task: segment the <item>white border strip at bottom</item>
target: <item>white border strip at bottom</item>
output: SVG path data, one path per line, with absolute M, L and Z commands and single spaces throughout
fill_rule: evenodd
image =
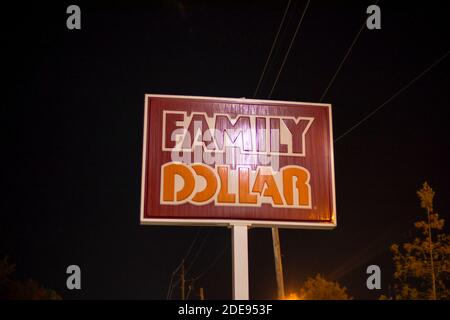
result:
M 332 222 L 300 222 L 278 221 L 241 220 L 217 219 L 156 219 L 141 219 L 141 225 L 157 225 L 180 226 L 211 226 L 228 227 L 234 225 L 242 225 L 244 224 L 254 228 L 261 227 L 271 227 L 290 228 L 315 229 L 324 229 L 328 230 L 336 228 L 336 223 Z

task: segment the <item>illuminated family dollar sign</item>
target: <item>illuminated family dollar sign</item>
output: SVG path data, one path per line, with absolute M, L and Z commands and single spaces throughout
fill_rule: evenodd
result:
M 296 227 L 332 228 L 336 225 L 331 105 L 325 104 L 239 99 L 154 95 L 145 95 L 144 137 L 141 208 L 141 223 L 150 224 L 225 225 L 238 220 L 256 226 L 274 225 Z

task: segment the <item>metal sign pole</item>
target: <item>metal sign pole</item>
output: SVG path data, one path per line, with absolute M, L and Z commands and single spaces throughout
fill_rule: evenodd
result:
M 233 288 L 233 300 L 249 300 L 249 290 L 248 267 L 248 224 L 231 224 L 232 230 L 232 266 Z

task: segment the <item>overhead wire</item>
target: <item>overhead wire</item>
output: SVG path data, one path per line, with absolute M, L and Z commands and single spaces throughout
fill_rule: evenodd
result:
M 173 286 L 172 283 L 173 283 L 173 279 L 177 272 L 181 267 L 184 262 L 187 258 L 192 250 L 193 247 L 200 233 L 200 228 L 198 228 L 195 236 L 183 258 L 182 257 L 181 261 L 172 273 L 171 276 L 169 283 L 166 299 L 168 299 L 170 298 Z
M 322 102 L 328 92 L 341 69 L 351 52 L 360 35 L 365 28 L 366 26 L 367 17 L 362 24 L 362 25 L 346 52 L 346 53 L 341 61 L 338 66 L 337 70 L 336 70 L 328 84 L 318 102 Z M 377 0 L 375 4 L 376 5 L 378 4 L 379 0 Z
M 337 142 L 344 137 L 350 133 L 370 118 L 385 106 L 413 84 L 441 62 L 449 55 L 450 51 L 447 51 L 446 53 L 436 60 L 429 66 L 423 71 L 402 87 L 395 93 L 389 98 L 380 105 L 374 109 L 354 125 L 347 130 L 342 134 L 335 139 L 334 142 Z
M 273 85 L 269 93 L 268 98 L 270 99 L 277 84 L 282 71 L 289 55 L 290 51 L 299 31 L 306 13 L 308 9 L 310 2 L 310 0 L 308 0 L 308 1 L 304 9 L 300 19 L 298 23 L 294 34 L 292 38 L 291 39 L 288 49 L 284 56 L 283 61 L 280 67 Z
M 256 88 L 253 95 L 253 98 L 255 98 L 258 92 L 262 82 L 271 58 L 275 47 L 277 42 L 278 42 L 278 38 L 283 25 L 288 11 L 291 3 L 291 0 L 289 0 L 289 1 L 286 7 L 281 21 L 279 26 L 275 37 L 272 43 L 272 45 L 268 56 L 265 63 L 264 67 L 262 71 Z

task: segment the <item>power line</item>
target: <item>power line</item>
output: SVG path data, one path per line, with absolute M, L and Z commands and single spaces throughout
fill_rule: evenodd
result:
M 289 0 L 289 1 L 284 12 L 282 19 L 279 26 L 271 48 L 265 64 L 258 82 L 257 86 L 253 95 L 253 98 L 255 98 L 258 92 L 263 79 L 270 60 L 274 49 L 278 40 L 279 35 L 285 19 L 289 8 L 290 6 L 291 0 Z
M 367 262 L 374 258 L 383 254 L 391 248 L 388 246 L 384 247 L 384 249 L 380 249 L 380 244 L 389 242 L 388 240 L 395 231 L 393 227 L 386 233 L 384 233 L 384 236 L 379 239 L 372 241 L 364 247 L 364 252 L 360 252 L 351 256 L 350 258 L 347 258 L 345 263 L 338 267 L 333 269 L 335 270 L 331 273 L 330 273 L 328 277 L 334 280 L 338 280 L 342 278 L 350 272 Z M 405 230 L 397 237 L 398 241 L 402 241 L 406 239 L 411 237 L 418 230 L 413 226 Z M 364 254 L 370 252 L 369 256 Z M 369 248 L 371 250 L 366 250 Z
M 367 18 L 366 18 L 351 44 L 342 60 L 341 61 L 336 71 L 332 77 L 326 88 L 323 93 L 319 101 L 320 102 L 322 102 L 329 90 L 338 74 L 353 48 L 359 37 L 366 25 Z M 379 0 L 377 0 L 375 4 L 375 5 L 378 4 Z
M 178 286 L 181 282 L 179 278 L 178 280 L 169 287 L 169 291 L 167 296 L 167 300 L 170 300 L 172 296 L 173 290 L 175 288 L 180 287 Z
M 198 228 L 197 231 L 196 235 L 190 245 L 186 253 L 183 258 L 182 258 L 180 263 L 175 269 L 172 273 L 171 276 L 169 284 L 168 291 L 166 296 L 166 300 L 170 298 L 173 287 L 172 282 L 173 284 L 173 279 L 177 272 L 181 267 L 184 262 L 187 258 L 192 250 L 193 247 L 200 233 L 200 228 Z
M 433 68 L 446 58 L 450 52 L 448 50 L 446 53 L 434 62 L 422 72 L 401 88 L 393 95 L 383 103 L 367 115 L 346 131 L 337 138 L 336 138 L 334 142 L 337 142 L 345 136 L 351 132 L 359 126 L 364 122 L 370 118 L 377 112 L 394 99 L 400 94 L 407 89 L 414 83 L 418 80 Z
M 181 282 L 179 278 L 174 284 L 173 281 L 173 277 L 174 277 L 176 273 L 186 260 L 190 253 L 192 249 L 193 245 L 198 237 L 200 229 L 199 230 L 196 236 L 189 249 L 188 252 L 182 260 L 180 264 L 177 268 L 172 275 L 168 290 L 167 297 L 166 299 L 169 300 L 171 297 L 173 292 L 173 288 L 175 288 Z M 210 229 L 201 241 L 199 247 L 194 255 L 190 264 L 186 269 L 185 271 L 185 275 L 187 275 L 190 270 L 199 256 L 211 232 L 211 229 Z
M 178 283 L 173 284 L 173 279 L 177 272 L 181 267 L 183 262 L 179 264 L 176 269 L 172 272 L 170 280 L 166 297 L 166 300 L 169 300 L 172 294 L 172 291 L 173 289 Z
M 291 40 L 290 44 L 286 53 L 284 57 L 283 61 L 273 85 L 268 96 L 269 100 L 276 86 L 281 73 L 283 69 L 292 46 L 294 42 L 305 15 L 310 3 L 310 0 L 308 0 L 308 1 L 303 12 L 298 24 L 297 25 L 296 30 Z
M 166 300 L 170 300 L 172 295 L 173 289 L 178 286 L 178 285 L 180 282 L 178 279 L 176 283 L 171 283 L 173 282 L 173 278 L 174 274 L 171 278 L 169 285 L 168 291 L 167 293 Z M 180 266 L 181 268 L 181 263 Z
M 226 251 L 226 249 L 229 247 L 226 245 L 213 260 L 209 266 L 203 272 L 192 279 L 190 280 L 192 281 L 196 281 L 203 277 L 206 274 L 213 268 L 222 257 Z
M 186 270 L 186 274 L 190 271 L 195 262 L 202 251 L 203 248 L 205 243 L 209 236 L 211 232 L 211 229 L 209 229 L 207 233 L 203 239 L 196 253 L 192 259 L 191 263 L 190 264 L 187 268 Z
M 194 283 L 198 280 L 200 279 L 212 269 L 222 257 L 224 254 L 228 246 L 225 246 L 213 260 L 211 264 L 200 274 L 193 278 L 189 279 L 185 281 L 190 283 L 188 287 L 189 288 L 188 292 L 186 296 L 186 301 L 189 297 L 191 292 L 194 287 Z M 180 281 L 178 280 L 173 286 L 173 287 L 177 287 L 177 286 Z

